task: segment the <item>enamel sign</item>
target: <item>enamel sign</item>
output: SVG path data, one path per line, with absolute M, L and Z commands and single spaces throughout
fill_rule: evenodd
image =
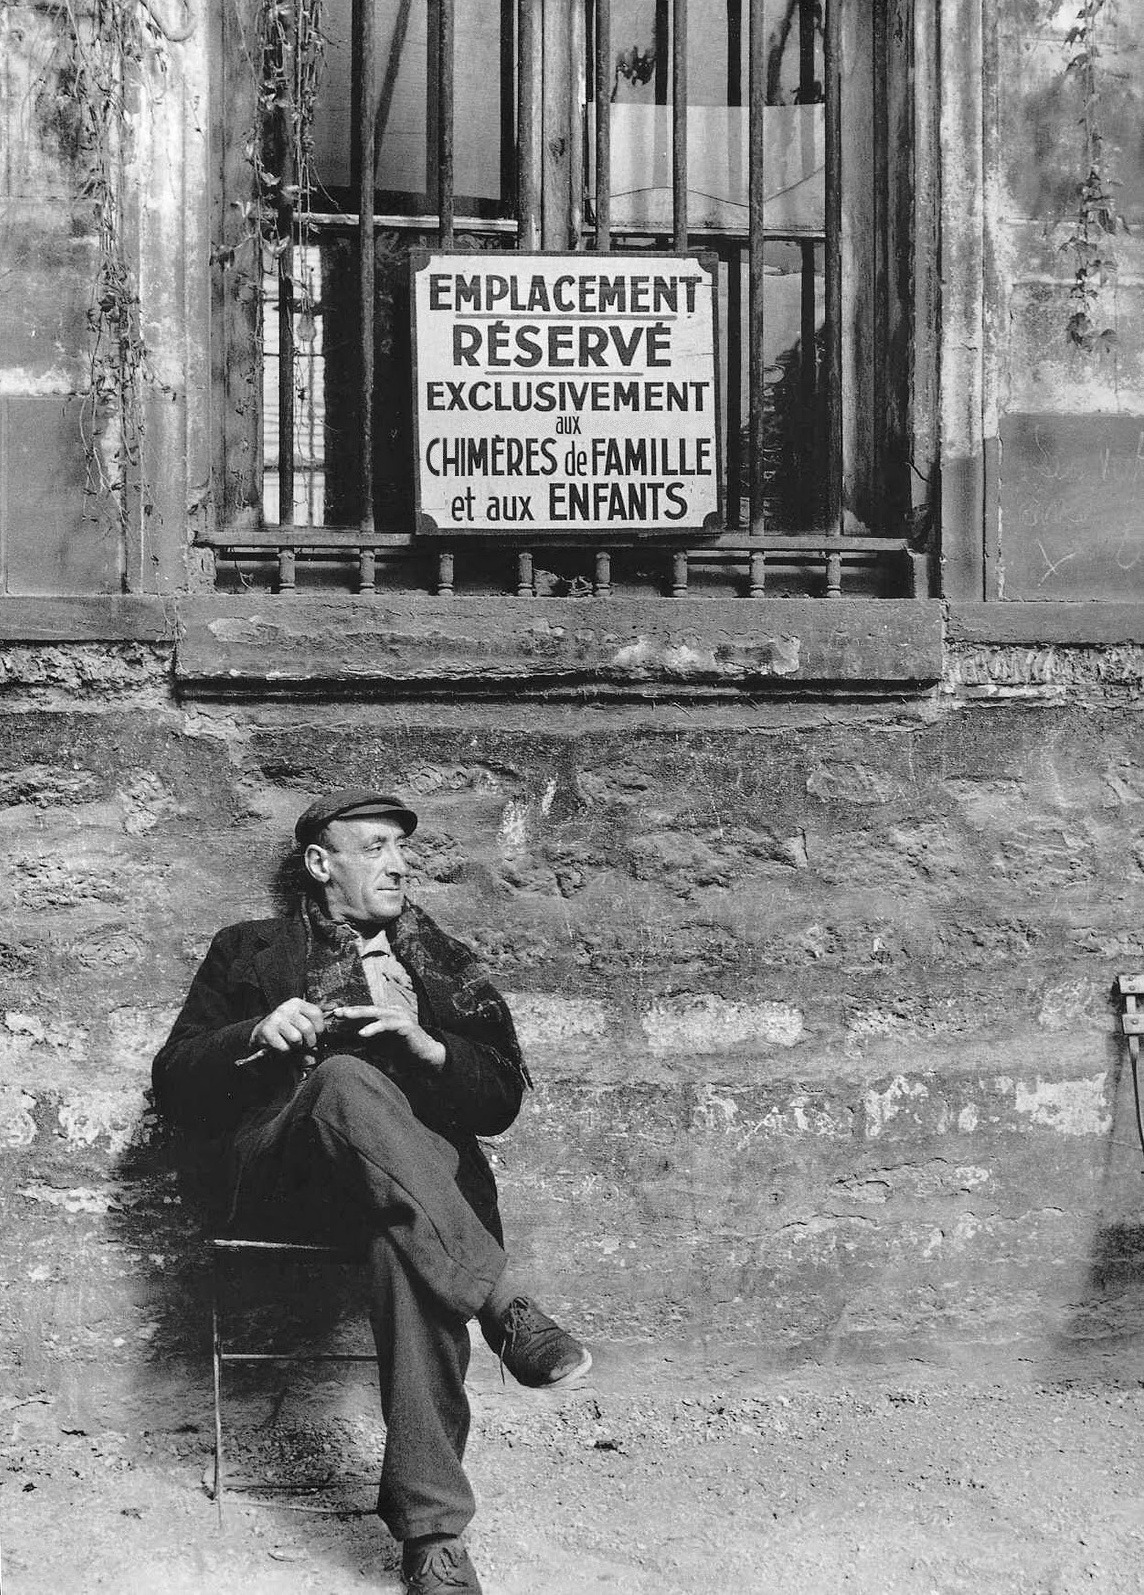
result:
M 549 534 L 562 537 L 715 532 L 720 520 L 715 318 L 717 265 L 712 258 L 675 255 L 541 255 L 468 253 L 418 255 L 413 263 L 418 530 L 427 535 Z

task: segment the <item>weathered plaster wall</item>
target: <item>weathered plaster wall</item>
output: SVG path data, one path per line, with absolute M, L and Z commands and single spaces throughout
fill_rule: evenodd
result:
M 92 524 L 86 537 L 74 536 L 82 525 L 87 467 L 82 440 L 80 396 L 88 386 L 88 312 L 98 266 L 90 203 L 81 198 L 75 160 L 79 113 L 72 97 L 58 19 L 40 6 L 16 3 L 0 9 L 0 257 L 5 265 L 0 274 L 0 592 L 99 591 L 118 586 L 118 561 L 101 525 Z
M 995 578 L 1007 598 L 1076 597 L 1115 599 L 1128 592 L 1144 594 L 1144 542 L 1137 511 L 1144 418 L 1144 346 L 1141 341 L 1144 271 L 1139 224 L 1144 214 L 1144 144 L 1140 133 L 1144 23 L 1138 5 L 1099 6 L 1084 37 L 1080 5 L 1053 0 L 1009 0 L 995 15 L 986 60 L 986 228 L 991 256 L 983 287 L 987 319 L 985 435 L 1000 440 L 999 480 L 988 513 L 998 516 Z M 1093 172 L 1108 201 L 1104 225 L 1095 212 L 1083 219 L 1082 190 Z M 1078 293 L 1077 270 L 1089 266 L 1088 294 Z M 1091 51 L 1091 81 L 1081 59 Z
M 4 923 L 0 937 L 3 1343 L 21 1389 L 128 1385 L 203 1352 L 206 1318 L 191 1196 L 145 1106 L 148 1065 L 214 928 L 268 907 L 268 879 L 294 816 L 311 793 L 343 780 L 394 782 L 424 815 L 414 851 L 420 901 L 483 951 L 516 1010 L 539 1087 L 497 1154 L 510 1230 L 550 1298 L 596 1336 L 716 1335 L 765 1346 L 767 1356 L 954 1355 L 982 1343 L 998 1356 L 1115 1348 L 1140 1327 L 1141 1164 L 1110 984 L 1144 962 L 1144 708 L 1103 688 L 1056 702 L 995 654 L 975 685 L 883 707 L 760 704 L 610 708 L 567 704 L 316 704 L 178 707 L 164 689 L 165 651 L 119 648 L 93 673 L 64 649 L 6 648 L 9 707 L 0 719 Z
M 189 6 L 177 25 L 141 7 L 135 45 L 125 21 L 129 66 L 124 84 L 111 46 L 94 47 L 91 18 L 80 8 L 7 0 L 0 17 L 0 595 L 50 595 L 161 591 L 187 582 L 189 536 L 202 525 L 209 506 L 209 319 L 211 227 L 207 199 L 209 110 L 204 7 Z M 148 484 L 123 519 L 102 483 L 141 478 Z M 122 341 L 140 365 L 135 385 L 117 381 L 115 352 Z M 119 321 L 106 284 L 121 268 Z M 93 128 L 112 129 L 104 156 L 94 147 Z M 116 93 L 129 113 L 122 125 L 116 115 Z M 85 73 L 103 80 L 98 88 L 81 87 Z M 104 32 L 114 35 L 116 16 L 103 16 Z M 99 204 L 110 177 L 113 203 Z

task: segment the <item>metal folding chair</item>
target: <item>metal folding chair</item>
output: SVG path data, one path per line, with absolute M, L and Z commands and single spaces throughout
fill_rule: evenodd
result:
M 212 1268 L 211 1306 L 214 1409 L 214 1495 L 220 1527 L 223 1521 L 224 1473 L 224 1446 L 222 1408 L 222 1373 L 225 1364 L 290 1363 L 374 1363 L 374 1354 L 337 1352 L 233 1351 L 226 1349 L 223 1330 L 223 1276 L 226 1266 L 238 1258 L 253 1262 L 275 1259 L 291 1259 L 316 1263 L 361 1264 L 361 1253 L 330 1245 L 251 1239 L 214 1237 L 209 1240 Z M 283 1506 L 288 1503 L 269 1502 L 248 1498 L 248 1504 Z M 328 1510 L 323 1508 L 294 1506 L 295 1510 Z
M 1144 975 L 1120 975 L 1117 983 L 1125 1004 L 1121 1021 L 1123 1031 L 1127 1038 L 1133 1081 L 1136 1121 L 1141 1147 L 1144 1152 L 1144 1112 L 1142 1106 L 1139 1072 L 1140 1058 L 1140 1038 L 1144 1031 Z

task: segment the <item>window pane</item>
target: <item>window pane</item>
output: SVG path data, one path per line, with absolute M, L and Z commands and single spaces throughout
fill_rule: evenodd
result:
M 736 105 L 744 102 L 748 81 L 748 6 L 745 0 L 693 0 L 689 8 L 688 47 L 688 85 L 691 104 Z M 612 0 L 612 42 L 615 58 L 612 103 L 669 103 L 671 76 L 671 0 Z M 822 98 L 823 42 L 819 0 L 766 0 L 764 9 L 768 64 L 767 105 L 812 103 Z
M 671 0 L 619 0 L 613 5 L 611 138 L 613 227 L 669 231 L 672 227 Z M 745 231 L 748 212 L 748 112 L 744 102 L 748 76 L 748 30 L 741 0 L 692 8 L 688 34 L 688 211 L 691 230 Z M 819 234 L 825 226 L 822 29 L 812 0 L 769 0 L 765 8 L 768 67 L 765 107 L 765 227 L 775 233 Z
M 719 322 L 722 336 L 724 457 L 727 474 L 727 522 L 732 528 L 746 525 L 749 468 L 748 262 L 743 244 L 748 226 L 749 115 L 764 120 L 765 255 L 763 337 L 766 369 L 763 390 L 766 526 L 776 534 L 820 528 L 826 517 L 824 490 L 830 467 L 824 381 L 825 110 L 822 7 L 813 0 L 766 0 L 767 73 L 764 103 L 749 109 L 749 7 L 739 0 L 691 8 L 688 43 L 688 223 L 694 242 L 713 242 L 722 257 Z M 611 138 L 613 232 L 668 233 L 672 230 L 671 0 L 613 0 Z M 589 121 L 589 217 L 595 149 Z M 589 28 L 596 8 L 588 1 Z
M 436 208 L 436 7 L 423 0 L 373 0 L 378 116 L 377 165 L 377 209 L 413 213 Z M 458 210 L 484 215 L 505 213 L 512 191 L 513 5 L 482 0 L 455 0 L 455 181 Z M 320 113 L 313 128 L 318 179 L 338 205 L 356 211 L 356 197 L 350 199 L 352 176 L 352 0 L 324 0 L 323 24 L 327 39 Z
M 293 251 L 294 300 L 293 401 L 294 475 L 293 512 L 296 525 L 350 526 L 360 516 L 360 368 L 357 305 L 359 262 L 355 230 L 340 227 Z M 379 524 L 399 530 L 412 524 L 412 387 L 408 292 L 408 248 L 429 242 L 424 235 L 380 231 L 376 237 L 374 507 Z M 280 429 L 279 374 L 281 344 L 278 278 L 269 274 L 263 280 L 263 391 L 264 513 L 271 525 L 279 522 Z
M 295 284 L 293 388 L 294 432 L 294 477 L 292 522 L 297 525 L 326 525 L 326 395 L 325 300 L 323 292 L 323 250 L 313 245 L 292 250 L 292 270 Z M 278 277 L 267 274 L 263 281 L 264 346 L 263 385 L 264 516 L 271 525 L 280 520 L 280 411 L 279 388 L 280 338 Z
M 764 514 L 768 531 L 818 530 L 825 522 L 824 487 L 831 475 L 824 375 L 824 176 L 822 26 L 814 0 L 775 0 L 767 9 L 769 51 L 768 102 L 754 109 L 767 120 L 769 206 L 763 288 Z M 270 524 L 284 511 L 299 525 L 347 526 L 359 522 L 361 480 L 357 244 L 354 224 L 317 220 L 293 252 L 293 504 L 280 506 L 278 279 L 264 283 L 264 509 Z M 723 451 L 727 526 L 746 525 L 750 461 L 747 248 L 747 42 L 741 4 L 700 7 L 693 0 L 689 71 L 691 224 L 710 227 L 707 245 L 718 252 Z M 613 224 L 623 249 L 648 247 L 671 226 L 670 0 L 613 0 Z M 375 237 L 374 511 L 379 528 L 406 529 L 412 525 L 412 444 L 407 249 L 426 240 L 418 231 L 378 226 Z M 431 32 L 437 8 L 422 0 L 374 0 L 379 36 L 379 96 L 384 101 L 380 209 L 431 210 L 433 195 L 415 188 L 435 165 L 434 112 L 426 87 L 436 57 Z M 460 181 L 503 197 L 510 189 L 491 174 L 512 137 L 503 120 L 513 85 L 502 55 L 512 30 L 504 8 L 457 0 L 458 158 L 469 147 Z M 327 0 L 328 55 L 325 109 L 317 120 L 319 169 L 349 209 L 349 42 L 352 0 Z M 496 91 L 480 117 L 478 64 Z

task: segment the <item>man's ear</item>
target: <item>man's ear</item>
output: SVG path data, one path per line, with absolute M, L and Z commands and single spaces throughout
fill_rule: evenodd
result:
M 313 879 L 321 884 L 327 884 L 330 878 L 330 870 L 326 851 L 320 844 L 312 843 L 306 849 L 302 858 L 307 872 Z

